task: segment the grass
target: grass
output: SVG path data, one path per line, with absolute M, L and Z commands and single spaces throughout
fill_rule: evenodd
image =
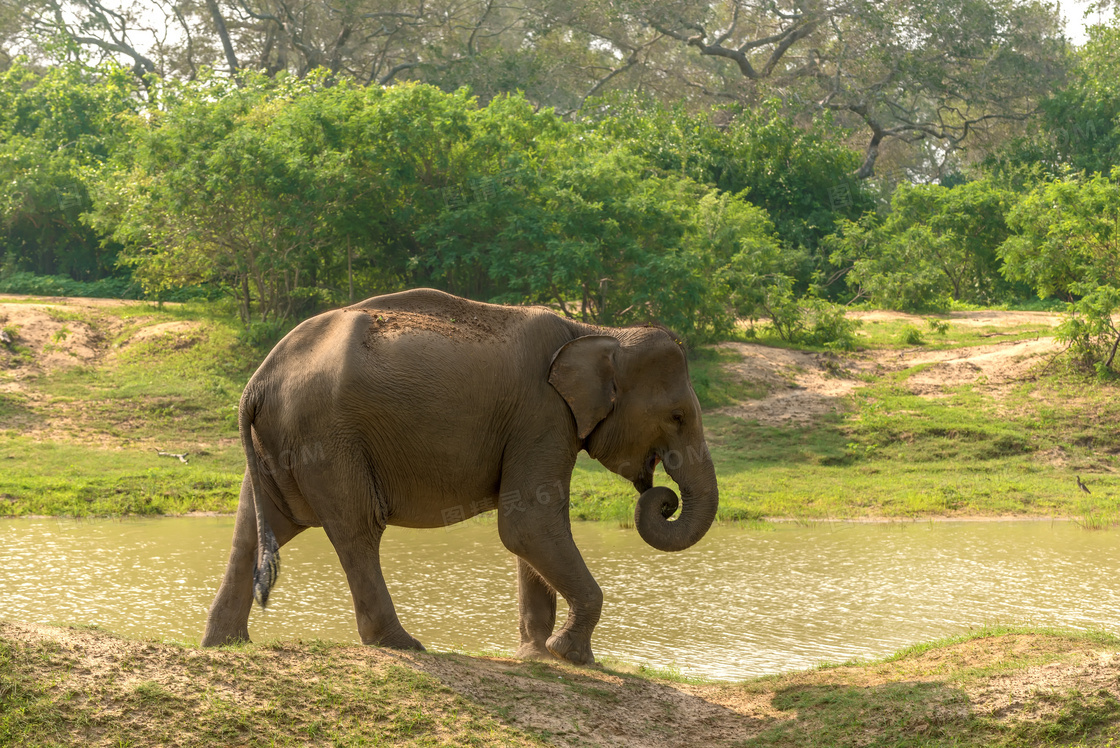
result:
M 1120 421 L 1120 386 L 1054 365 L 1042 376 L 1018 383 L 998 401 L 974 386 L 959 386 L 934 398 L 914 394 L 913 379 L 923 374 L 922 366 L 868 379 L 851 397 L 847 414 L 820 419 L 811 427 L 770 427 L 711 412 L 723 406 L 766 396 L 766 388 L 728 374 L 740 355 L 727 347 L 694 350 L 689 370 L 704 408 L 706 432 L 721 483 L 720 522 L 755 522 L 765 517 L 819 519 L 980 515 L 1067 516 L 1088 528 L 1103 529 L 1120 523 L 1119 441 L 1112 425 Z M 49 314 L 71 334 L 85 325 L 104 332 L 98 360 L 0 389 L 0 515 L 99 515 L 234 511 L 244 462 L 236 437 L 236 407 L 242 387 L 281 329 L 247 333 L 217 304 L 193 303 L 184 305 L 55 306 Z M 860 330 L 862 345 L 877 349 L 904 349 L 907 324 L 921 332 L 926 350 L 1035 338 L 1047 329 L 1038 323 L 999 328 L 958 324 L 945 315 L 905 320 L 865 320 Z M 585 457 L 577 463 L 571 489 L 573 518 L 631 524 L 635 497 L 632 485 Z M 16 352 L 1 353 L 10 367 L 24 363 L 35 354 L 16 339 Z M 143 335 L 144 329 L 171 322 L 189 323 L 164 335 Z M 156 454 L 157 450 L 190 453 L 188 465 Z M 1079 476 L 1092 493 L 1078 489 Z
M 772 707 L 797 716 L 766 729 L 740 746 L 785 746 L 818 745 L 843 746 L 970 746 L 1115 745 L 1115 735 L 1120 723 L 1120 700 L 1107 688 L 1089 688 L 1075 679 L 1057 679 L 1059 686 L 1029 685 L 1035 668 L 1046 667 L 1049 672 L 1081 670 L 1074 652 L 1115 652 L 1120 649 L 1120 637 L 1103 632 L 1003 626 L 981 628 L 969 633 L 909 647 L 882 660 L 826 666 L 816 671 L 764 678 L 746 686 L 751 690 L 773 692 Z M 980 708 L 993 689 L 1001 692 L 996 709 Z M 1028 690 L 1028 698 L 1018 701 L 1018 691 Z
M 864 350 L 902 349 L 920 346 L 928 350 L 937 350 L 986 345 L 998 342 L 1012 342 L 1053 335 L 1053 328 L 1043 322 L 1028 321 L 1014 325 L 999 324 L 983 325 L 957 323 L 950 314 L 924 314 L 895 319 L 861 319 L 855 334 L 857 347 Z M 776 347 L 814 350 L 825 352 L 829 348 L 795 345 L 781 339 L 769 323 L 763 322 L 756 325 L 742 336 L 743 341 Z M 1060 313 L 1063 309 L 1024 309 L 1024 310 Z
M 556 744 L 654 744 L 688 739 L 690 744 L 744 747 L 813 746 L 1096 746 L 1115 745 L 1120 723 L 1118 638 L 1104 633 L 1010 627 L 988 628 L 908 648 L 880 661 L 846 663 L 731 683 L 686 681 L 676 673 L 634 669 L 582 669 L 556 663 L 514 662 L 449 654 L 400 655 L 382 650 L 314 641 L 276 642 L 200 651 L 171 643 L 124 639 L 102 631 L 0 624 L 0 745 L 306 745 L 527 746 Z
M 165 457 L 158 457 L 154 449 L 134 450 L 100 449 L 64 442 L 41 442 L 19 437 L 3 437 L 0 441 L 0 515 L 114 516 L 123 515 L 181 514 L 196 511 L 234 512 L 236 508 L 243 467 L 241 451 L 233 447 L 212 452 L 190 454 L 187 464 Z
M 992 344 L 996 342 L 1012 342 L 1053 335 L 1053 330 L 1049 325 L 1039 322 L 1026 322 L 1015 325 L 966 325 L 953 322 L 950 315 L 929 315 L 915 316 L 912 320 L 898 319 L 885 320 L 865 319 L 856 334 L 860 347 L 876 349 L 907 348 L 919 345 L 930 350 L 935 350 Z

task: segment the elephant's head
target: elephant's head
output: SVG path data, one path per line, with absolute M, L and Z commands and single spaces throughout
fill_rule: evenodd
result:
M 670 333 L 658 327 L 614 329 L 611 335 L 589 335 L 572 340 L 557 351 L 551 365 L 549 382 L 560 392 L 575 418 L 578 434 L 589 454 L 613 471 L 632 481 L 640 493 L 634 521 L 641 537 L 653 547 L 666 551 L 682 550 L 696 543 L 712 524 L 718 507 L 718 489 L 713 464 L 704 438 L 699 403 L 689 381 L 685 351 Z M 678 498 L 670 488 L 652 486 L 654 470 L 660 461 L 680 489 L 683 506 L 679 518 L 670 521 L 678 506 Z

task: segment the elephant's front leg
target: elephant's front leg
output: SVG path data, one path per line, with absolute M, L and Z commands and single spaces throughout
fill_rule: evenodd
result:
M 499 507 L 499 534 L 505 546 L 535 570 L 547 585 L 565 598 L 569 606 L 568 616 L 561 630 L 546 639 L 545 647 L 554 656 L 578 664 L 595 664 L 590 639 L 601 613 L 603 598 L 601 589 L 590 573 L 572 538 L 565 490 L 563 495 L 546 504 L 504 503 Z M 527 601 L 535 613 L 541 611 L 543 594 L 538 585 L 529 588 L 531 596 Z M 536 638 L 543 632 L 547 621 L 538 618 L 521 623 L 530 626 L 530 638 Z M 517 494 L 517 489 L 507 490 L 503 480 L 503 496 Z
M 557 600 L 555 591 L 543 579 L 537 571 L 522 558 L 517 557 L 520 645 L 516 655 L 521 658 L 532 659 L 549 659 L 553 657 L 545 645 L 552 634 L 555 626 Z

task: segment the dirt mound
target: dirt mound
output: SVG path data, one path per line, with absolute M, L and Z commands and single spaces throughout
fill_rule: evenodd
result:
M 55 397 L 43 384 L 51 382 L 51 376 L 79 366 L 102 370 L 117 365 L 116 356 L 135 344 L 166 340 L 166 347 L 178 349 L 197 344 L 202 338 L 201 323 L 180 320 L 162 322 L 158 316 L 116 314 L 112 309 L 139 303 L 98 299 L 35 299 L 24 303 L 6 295 L 0 302 L 0 329 L 4 330 L 10 342 L 0 345 L 0 394 L 10 406 L 4 425 L 36 440 L 45 441 L 76 441 L 121 447 L 122 439 L 101 426 L 91 428 L 91 422 L 105 417 L 104 403 L 81 397 Z M 125 411 L 139 403 L 134 397 L 113 410 L 114 427 L 130 428 Z
M 926 364 L 930 366 L 908 377 L 908 385 L 914 394 L 934 397 L 939 396 L 949 388 L 965 384 L 983 384 L 999 392 L 1023 378 L 1061 349 L 1054 339 L 1047 338 L 941 351 L 906 351 L 898 362 L 885 359 L 883 363 L 903 369 Z
M 133 344 L 164 336 L 187 334 L 197 329 L 199 325 L 191 321 L 178 320 L 146 326 L 135 331 L 124 344 Z
M 25 375 L 34 371 L 50 371 L 90 362 L 98 357 L 108 335 L 120 327 L 101 317 L 91 319 L 75 313 L 64 305 L 0 303 L 0 327 L 9 333 L 13 343 L 0 347 L 0 367 L 16 370 Z

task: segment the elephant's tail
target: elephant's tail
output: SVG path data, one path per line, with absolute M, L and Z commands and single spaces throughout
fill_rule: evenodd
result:
M 262 608 L 266 608 L 271 587 L 275 584 L 280 568 L 279 547 L 275 536 L 264 512 L 263 503 L 266 499 L 260 474 L 260 465 L 252 437 L 253 424 L 260 407 L 259 393 L 250 385 L 246 389 L 241 401 L 239 411 L 239 430 L 253 492 L 258 544 L 253 579 L 253 590 L 254 598 Z

